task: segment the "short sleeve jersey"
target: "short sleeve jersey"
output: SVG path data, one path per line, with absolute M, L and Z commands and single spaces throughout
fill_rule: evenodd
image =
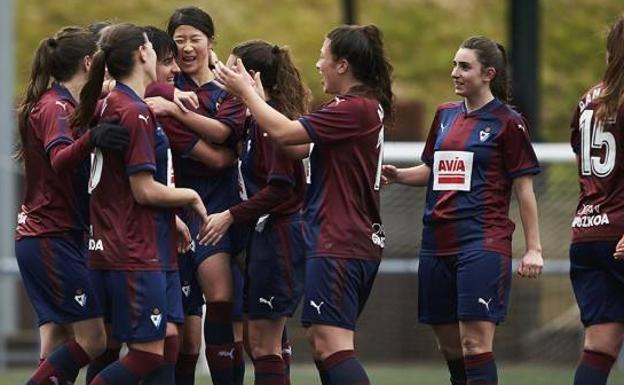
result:
M 88 202 L 87 185 L 89 174 L 89 159 L 85 159 L 76 169 L 58 174 L 51 167 L 49 156 L 51 149 L 60 144 L 71 144 L 78 136 L 72 132 L 69 120 L 77 104 L 67 89 L 55 82 L 50 89 L 45 92 L 30 113 L 23 137 L 25 176 L 25 194 L 16 229 L 16 239 L 29 236 L 53 235 L 71 231 L 87 231 L 88 221 Z
M 579 199 L 575 215 L 572 221 L 572 243 L 606 240 L 619 240 L 624 232 L 624 109 L 620 109 L 615 116 L 602 120 L 596 118 L 596 98 L 601 95 L 602 85 L 598 84 L 585 93 L 576 108 L 571 124 L 571 144 L 577 159 L 578 180 L 580 187 Z
M 113 122 L 128 129 L 130 140 L 125 156 L 112 152 L 97 150 L 92 168 L 89 186 L 92 191 L 90 210 L 92 221 L 89 264 L 92 269 L 160 271 L 177 270 L 177 259 L 173 210 L 169 208 L 140 205 L 134 198 L 130 186 L 129 177 L 140 172 L 151 172 L 158 183 L 166 184 L 170 181 L 171 168 L 168 155 L 169 147 L 167 136 L 157 123 L 150 109 L 134 91 L 118 81 L 115 89 L 108 95 L 103 104 L 100 121 Z
M 444 104 L 437 109 L 422 155 L 422 161 L 431 168 L 426 197 L 426 205 L 423 220 L 422 253 L 434 255 L 450 255 L 471 250 L 486 250 L 511 255 L 511 239 L 515 226 L 508 216 L 513 179 L 525 175 L 539 174 L 540 167 L 531 144 L 527 125 L 521 115 L 496 98 L 476 111 L 468 112 L 463 101 Z
M 299 120 L 314 143 L 313 150 L 310 157 L 311 183 L 308 187 L 304 206 L 305 230 L 305 239 L 308 256 L 381 260 L 384 241 L 384 237 L 379 208 L 379 185 L 383 144 L 383 110 L 377 100 L 357 95 L 339 95 L 316 111 L 303 116 Z
M 199 139 L 197 135 L 189 129 L 168 120 L 164 122 L 174 151 L 174 163 L 177 186 L 192 188 L 200 194 L 209 212 L 215 212 L 222 211 L 240 202 L 238 190 L 238 174 L 235 167 L 215 171 L 198 161 L 191 159 L 188 155 Z M 175 86 L 184 91 L 192 91 L 197 94 L 200 106 L 196 112 L 219 121 L 231 128 L 232 134 L 225 145 L 233 149 L 242 138 L 246 116 L 246 107 L 242 102 L 221 88 L 213 81 L 199 86 L 187 75 L 181 73 L 176 76 Z
M 289 215 L 302 209 L 305 191 L 305 173 L 302 160 L 290 160 L 279 145 L 275 143 L 264 129 L 258 125 L 255 119 L 249 117 L 246 124 L 247 137 L 243 145 L 241 157 L 241 171 L 245 185 L 246 192 L 249 199 L 253 199 L 254 195 L 272 182 L 279 181 L 292 186 L 293 194 L 286 200 L 273 208 L 268 214 L 277 215 Z

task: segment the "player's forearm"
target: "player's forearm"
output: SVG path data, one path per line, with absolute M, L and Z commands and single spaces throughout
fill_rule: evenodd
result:
M 174 118 L 193 131 L 200 137 L 205 140 L 212 143 L 224 143 L 231 134 L 231 128 L 215 119 L 209 118 L 194 112 L 185 112 L 177 108 L 174 117 Z
M 303 144 L 310 143 L 311 141 L 305 130 L 297 120 L 291 120 L 273 108 L 268 104 L 254 91 L 250 87 L 249 91 L 242 95 L 242 99 L 245 103 L 260 126 L 269 133 L 274 140 L 282 146 Z
M 237 205 L 229 209 L 233 218 L 236 223 L 250 222 L 256 220 L 263 215 L 269 213 L 275 208 L 288 199 L 292 195 L 293 187 L 286 183 L 271 183 L 256 193 L 252 198 Z
M 282 150 L 286 155 L 289 159 L 299 160 L 307 158 L 310 154 L 310 142 L 305 144 L 298 145 L 294 145 L 282 146 Z
M 93 148 L 90 139 L 90 133 L 88 130 L 84 135 L 72 143 L 61 143 L 51 148 L 49 154 L 50 163 L 53 170 L 57 173 L 61 173 L 73 169 L 86 159 L 87 159 Z
M 539 234 L 538 213 L 535 195 L 533 190 L 532 177 L 530 176 L 522 176 L 515 179 L 513 183 L 515 194 L 518 201 L 521 220 L 525 237 L 526 250 L 533 250 L 541 252 L 542 248 Z
M 170 187 L 158 182 L 154 180 L 151 174 L 146 175 L 134 175 L 130 176 L 130 185 L 133 196 L 138 203 L 144 205 L 166 207 L 177 207 L 195 203 L 199 197 L 196 192 L 191 189 Z
M 403 168 L 397 169 L 397 180 L 396 182 L 401 184 L 420 187 L 423 187 L 427 185 L 430 174 L 430 168 L 424 164 L 408 168 Z
M 223 146 L 219 146 L 208 143 L 200 139 L 190 152 L 189 155 L 194 160 L 201 162 L 208 167 L 217 170 L 233 166 L 236 160 L 236 156 L 233 151 Z

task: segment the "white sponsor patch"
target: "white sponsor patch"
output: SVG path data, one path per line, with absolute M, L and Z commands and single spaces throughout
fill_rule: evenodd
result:
M 436 191 L 470 191 L 471 185 L 472 168 L 473 162 L 473 153 L 464 151 L 436 151 L 434 155 L 433 174 L 434 178 L 433 183 L 433 189 Z

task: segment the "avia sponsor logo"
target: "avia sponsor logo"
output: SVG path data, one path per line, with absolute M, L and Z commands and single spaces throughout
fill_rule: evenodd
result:
M 610 223 L 608 215 L 605 213 L 601 213 L 599 204 L 595 205 L 589 205 L 583 204 L 581 208 L 577 210 L 577 214 L 574 218 L 572 224 L 572 228 L 585 228 L 606 225 Z
M 99 239 L 89 238 L 88 243 L 89 252 L 90 251 L 103 251 L 103 243 L 101 239 Z
M 449 190 L 470 191 L 471 175 L 472 175 L 473 153 L 462 151 L 437 151 L 434 155 L 434 165 L 433 169 L 434 175 L 434 190 Z

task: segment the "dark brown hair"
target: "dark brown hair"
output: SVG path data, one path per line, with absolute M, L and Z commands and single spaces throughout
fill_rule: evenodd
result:
M 597 107 L 596 117 L 600 120 L 606 120 L 614 115 L 624 104 L 624 17 L 620 16 L 611 27 L 607 36 L 607 67 L 602 78 L 603 88 L 601 94 L 596 100 Z
M 295 119 L 307 112 L 310 92 L 303 82 L 300 74 L 293 62 L 289 50 L 285 47 L 280 47 L 261 40 L 251 40 L 239 44 L 233 48 L 232 54 L 241 59 L 247 70 L 260 72 L 262 83 L 271 101 L 275 103 L 277 109 L 291 119 Z
M 69 80 L 77 73 L 84 58 L 94 53 L 97 48 L 97 35 L 81 27 L 70 26 L 62 28 L 52 37 L 44 39 L 40 42 L 33 59 L 30 76 L 24 96 L 18 107 L 17 113 L 18 121 L 19 139 L 16 150 L 15 158 L 21 160 L 23 156 L 23 148 L 26 136 L 25 132 L 28 122 L 28 118 L 32 109 L 44 93 L 50 86 L 50 81 L 64 82 Z
M 344 25 L 336 28 L 329 32 L 327 37 L 330 41 L 330 52 L 335 60 L 344 59 L 348 61 L 354 77 L 364 84 L 364 93 L 369 94 L 378 100 L 384 111 L 384 122 L 388 124 L 392 123 L 394 119 L 394 95 L 392 91 L 392 76 L 393 68 L 385 55 L 383 44 L 383 35 L 379 28 L 372 24 L 363 26 L 351 25 Z
M 80 104 L 72 116 L 71 122 L 74 127 L 85 130 L 91 120 L 101 93 L 106 68 L 111 77 L 117 80 L 126 76 L 131 72 L 135 65 L 134 52 L 141 46 L 146 43 L 146 34 L 143 28 L 130 24 L 119 24 L 110 26 L 100 43 L 100 49 L 94 56 L 89 73 L 89 77 L 80 94 Z
M 496 73 L 490 84 L 491 91 L 494 96 L 505 103 L 511 102 L 511 89 L 509 80 L 508 63 L 507 57 L 505 49 L 502 45 L 482 36 L 473 36 L 465 40 L 459 47 L 462 48 L 471 49 L 475 51 L 478 60 L 484 69 L 491 67 L 495 69 Z

